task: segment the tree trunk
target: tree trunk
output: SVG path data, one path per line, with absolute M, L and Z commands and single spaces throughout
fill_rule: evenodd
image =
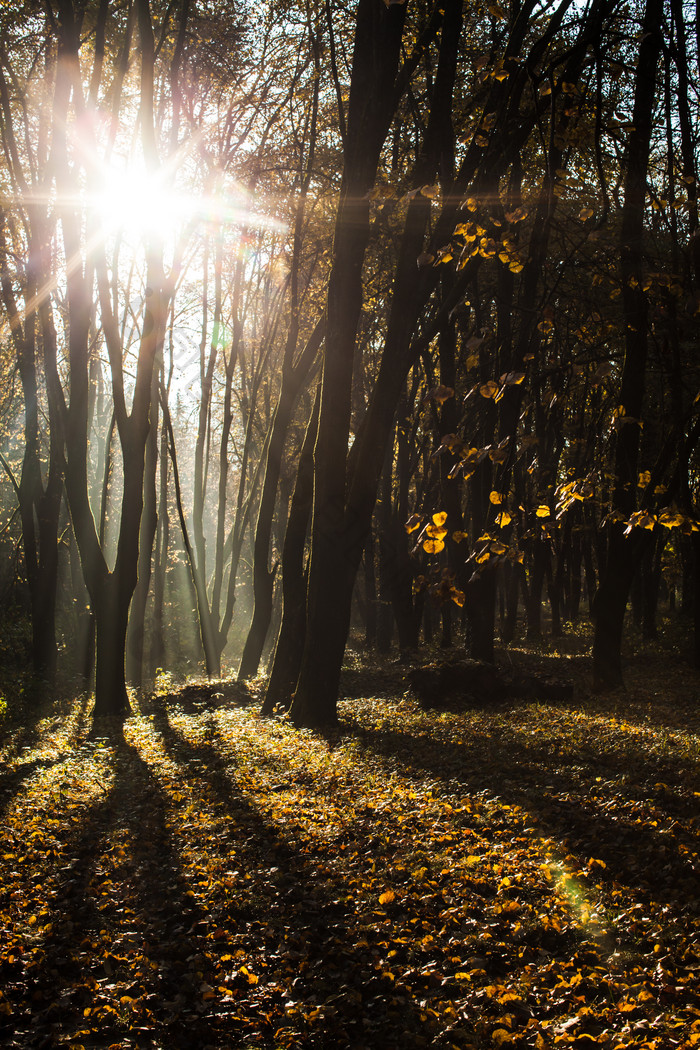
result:
M 238 675 L 239 681 L 252 677 L 257 673 L 272 617 L 274 582 L 278 566 L 268 567 L 271 533 L 285 441 L 300 388 L 307 375 L 323 339 L 324 321 L 318 321 L 298 362 L 292 370 L 291 366 L 283 372 L 282 386 L 272 425 L 266 453 L 266 462 L 254 539 L 253 562 L 253 586 L 254 608 L 251 624 L 245 643 Z
M 137 583 L 131 605 L 127 635 L 127 676 L 130 683 L 140 689 L 143 682 L 146 612 L 151 580 L 153 546 L 158 522 L 157 507 L 156 478 L 158 461 L 158 416 L 161 348 L 159 348 L 154 368 L 151 389 L 150 425 L 145 451 L 143 493 L 143 508 L 139 541 Z
M 369 191 L 374 183 L 380 154 L 392 116 L 394 81 L 398 66 L 405 14 L 404 6 L 376 4 L 376 0 L 359 0 L 357 15 L 345 149 L 345 159 L 335 231 L 332 264 L 328 290 L 326 346 L 324 356 L 319 429 L 314 458 L 314 496 L 307 608 L 306 644 L 291 715 L 296 725 L 312 726 L 335 722 L 340 669 L 349 626 L 353 585 L 359 557 L 355 548 L 360 538 L 360 555 L 366 539 L 366 528 L 359 537 L 344 519 L 344 511 L 353 368 L 357 326 L 362 300 L 362 269 L 369 236 Z
M 495 663 L 494 643 L 497 579 L 494 567 L 488 566 L 483 571 L 474 573 L 468 583 L 465 602 L 467 617 L 468 650 L 471 658 L 489 663 Z
M 368 649 L 372 649 L 377 645 L 378 631 L 376 575 L 374 561 L 374 537 L 371 531 L 363 557 L 364 577 L 365 611 L 365 644 Z
M 290 707 L 301 663 L 306 631 L 306 592 L 307 580 L 304 569 L 304 555 L 313 498 L 313 450 L 317 435 L 320 395 L 318 391 L 303 443 L 284 541 L 281 566 L 283 607 L 281 624 L 271 665 L 271 670 L 262 711 L 269 716 L 277 704 Z
M 619 400 L 622 410 L 616 434 L 613 506 L 627 520 L 633 511 L 637 483 L 640 428 L 643 411 L 647 347 L 648 306 L 642 270 L 644 221 L 648 171 L 657 70 L 662 38 L 663 0 L 647 0 L 644 16 L 636 77 L 633 117 L 625 177 L 625 196 L 621 227 L 620 258 L 623 310 L 625 321 L 625 354 Z M 624 537 L 622 524 L 616 523 L 610 526 L 607 560 L 595 604 L 595 626 L 593 651 L 595 680 L 600 687 L 615 687 L 622 684 L 620 648 L 627 600 L 638 558 L 644 546 L 634 534 Z
M 100 733 L 100 723 L 103 718 L 116 719 L 122 722 L 131 712 L 126 686 L 125 665 L 125 651 L 130 597 L 129 588 L 121 586 L 117 578 L 110 576 L 97 590 L 93 599 L 96 628 L 96 657 L 95 702 L 93 713 L 93 732 Z

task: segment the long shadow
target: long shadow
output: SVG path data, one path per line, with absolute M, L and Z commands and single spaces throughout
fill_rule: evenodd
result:
M 24 783 L 31 778 L 40 770 L 50 768 L 65 760 L 66 755 L 60 755 L 52 759 L 44 759 L 38 758 L 22 763 L 14 769 L 7 772 L 0 772 L 0 816 L 5 812 Z
M 524 654 L 519 651 L 504 649 L 498 653 L 498 664 L 504 668 L 542 674 L 575 684 L 575 696 L 570 700 L 542 699 L 547 705 L 561 710 L 580 711 L 583 705 L 588 714 L 594 713 L 603 717 L 610 716 L 636 724 L 671 731 L 700 732 L 700 707 L 696 702 L 680 708 L 674 696 L 690 696 L 695 702 L 700 695 L 700 679 L 696 668 L 673 652 L 666 653 L 667 675 L 662 679 L 658 672 L 663 657 L 657 652 L 648 653 L 636 651 L 628 655 L 625 675 L 626 687 L 613 690 L 595 691 L 593 687 L 592 657 L 575 653 L 563 658 L 559 653 Z M 660 690 L 652 698 L 639 694 L 637 687 L 641 677 L 647 685 L 657 682 Z M 649 679 L 644 677 L 645 668 L 649 668 Z M 586 700 L 582 704 L 580 694 L 582 690 Z
M 115 779 L 108 792 L 53 842 L 53 863 L 48 862 L 35 907 L 44 911 L 38 925 L 26 933 L 24 947 L 3 964 L 4 992 L 13 1009 L 11 1018 L 2 1017 L 19 1047 L 47 1047 L 67 1039 L 94 1045 L 165 1046 L 186 1050 L 208 1044 L 215 1034 L 202 1006 L 201 980 L 193 963 L 205 948 L 198 926 L 206 917 L 195 904 L 165 819 L 169 801 L 155 777 L 134 748 L 122 741 L 114 749 Z
M 289 836 L 265 816 L 235 784 L 235 756 L 226 756 L 226 745 L 212 720 L 203 743 L 191 743 L 171 724 L 165 703 L 152 708 L 154 729 L 160 734 L 167 752 L 189 779 L 199 781 L 204 803 L 226 818 L 220 849 L 228 848 L 239 877 L 232 897 L 220 897 L 210 915 L 220 931 L 237 931 L 218 942 L 219 951 L 228 956 L 237 950 L 250 954 L 261 975 L 258 995 L 237 994 L 235 979 L 233 987 L 239 1020 L 224 1022 L 221 1034 L 228 1039 L 245 1034 L 245 1043 L 223 1042 L 224 1046 L 275 1046 L 274 1032 L 301 1004 L 320 1013 L 311 1026 L 302 1023 L 297 1046 L 326 1048 L 332 1045 L 364 1045 L 369 1029 L 375 1042 L 365 1044 L 399 1049 L 394 1039 L 398 1028 L 405 1031 L 408 1046 L 413 1038 L 422 1046 L 426 1019 L 410 990 L 385 974 L 370 943 L 388 935 L 379 918 L 352 913 L 346 904 L 347 886 L 341 875 L 327 868 L 325 846 L 294 842 L 292 836 L 301 829 L 290 820 Z M 247 1011 L 249 1028 L 238 1030 Z
M 684 774 L 646 755 L 641 747 L 628 742 L 627 750 L 604 753 L 602 763 L 593 755 L 589 767 L 581 767 L 575 751 L 556 755 L 544 748 L 518 741 L 516 733 L 498 738 L 496 727 L 490 736 L 482 727 L 470 743 L 456 744 L 428 733 L 417 735 L 391 728 L 367 728 L 345 721 L 341 730 L 355 736 L 374 756 L 395 764 L 398 759 L 408 775 L 450 784 L 450 790 L 478 797 L 496 797 L 504 803 L 521 807 L 536 824 L 536 837 L 548 837 L 579 858 L 583 867 L 590 858 L 604 861 L 605 867 L 595 866 L 595 882 L 631 886 L 676 913 L 691 908 L 698 912 L 697 801 L 690 789 L 683 794 L 672 791 Z M 610 774 L 611 769 L 627 776 L 627 782 L 612 788 L 596 782 L 596 775 Z M 642 818 L 640 801 L 648 796 L 651 787 L 657 827 Z M 684 827 L 677 818 L 690 818 Z

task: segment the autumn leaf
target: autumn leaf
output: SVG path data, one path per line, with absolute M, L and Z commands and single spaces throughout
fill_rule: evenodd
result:
M 448 400 L 454 397 L 454 389 L 441 384 L 431 390 L 429 396 L 439 405 L 441 405 Z
M 426 553 L 432 555 L 440 553 L 444 549 L 445 545 L 443 540 L 438 538 L 428 538 L 422 543 L 423 549 Z

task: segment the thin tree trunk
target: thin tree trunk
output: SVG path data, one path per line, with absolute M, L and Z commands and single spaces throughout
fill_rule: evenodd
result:
M 626 521 L 633 511 L 637 479 L 640 430 L 643 408 L 647 351 L 648 306 L 642 274 L 644 214 L 658 61 L 661 47 L 663 8 L 662 0 L 647 0 L 644 16 L 636 78 L 632 129 L 629 140 L 620 244 L 623 312 L 625 320 L 625 353 L 619 401 L 624 410 L 616 433 L 613 505 Z M 595 625 L 593 655 L 595 682 L 602 687 L 622 686 L 621 644 L 624 616 L 629 590 L 643 545 L 639 537 L 624 535 L 624 524 L 616 523 L 609 527 L 607 559 L 594 605 Z
M 320 391 L 318 391 L 301 450 L 295 486 L 292 497 L 282 553 L 282 594 L 283 604 L 281 624 L 271 665 L 271 670 L 262 710 L 264 714 L 271 714 L 276 705 L 290 706 L 302 659 L 306 628 L 306 593 L 307 579 L 304 567 L 304 555 L 313 499 L 313 451 L 317 438 L 320 403 Z

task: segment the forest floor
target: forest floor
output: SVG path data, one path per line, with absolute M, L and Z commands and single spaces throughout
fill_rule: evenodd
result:
M 296 731 L 285 719 L 263 720 L 254 695 L 229 682 L 164 691 L 143 700 L 119 737 L 88 740 L 87 702 L 58 705 L 30 726 L 5 725 L 0 761 L 0 1046 L 11 1048 L 149 1048 L 167 1050 L 326 1048 L 384 1050 L 552 1047 L 667 1048 L 700 1046 L 700 677 L 670 649 L 657 645 L 635 653 L 627 672 L 627 692 L 592 695 L 585 637 L 577 636 L 535 651 L 511 650 L 500 659 L 574 680 L 574 700 L 554 704 L 522 699 L 488 705 L 452 699 L 445 710 L 423 711 L 407 689 L 404 665 L 348 655 L 339 729 L 328 736 Z

